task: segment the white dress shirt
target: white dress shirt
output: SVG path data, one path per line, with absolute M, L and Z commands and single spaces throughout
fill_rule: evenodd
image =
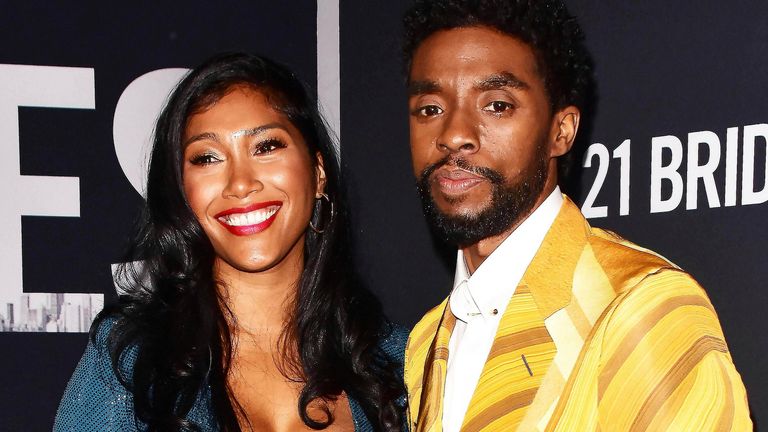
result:
M 449 349 L 443 411 L 443 431 L 450 432 L 459 431 L 491 347 L 502 316 L 523 275 L 560 210 L 563 200 L 558 186 L 544 202 L 507 237 L 470 276 L 462 250 L 458 251 L 454 287 L 449 299 L 451 310 L 457 320 L 449 342 Z

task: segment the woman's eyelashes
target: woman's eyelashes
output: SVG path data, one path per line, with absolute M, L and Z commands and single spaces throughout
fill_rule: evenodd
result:
M 286 144 L 278 138 L 270 138 L 256 143 L 253 148 L 253 155 L 264 155 L 272 153 L 279 149 L 286 148 Z
M 189 161 L 192 165 L 201 166 L 210 165 L 217 162 L 221 160 L 216 154 L 209 152 L 199 154 L 195 155 L 190 158 Z
M 283 141 L 277 138 L 270 138 L 257 142 L 252 145 L 250 152 L 253 156 L 262 156 L 271 154 L 280 149 L 286 148 L 287 146 Z M 224 160 L 225 159 L 218 154 L 210 151 L 205 151 L 192 155 L 188 160 L 191 165 L 200 166 L 205 166 L 214 164 Z

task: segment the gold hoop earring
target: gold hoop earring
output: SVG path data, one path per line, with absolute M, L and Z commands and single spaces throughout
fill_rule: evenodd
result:
M 334 215 L 334 207 L 332 202 L 329 197 L 326 193 L 321 193 L 320 197 L 316 198 L 318 199 L 319 207 L 321 208 L 317 213 L 322 213 L 322 201 L 323 197 L 330 205 L 330 210 L 327 222 L 325 223 L 326 227 L 330 224 L 333 219 Z M 312 220 L 309 221 L 309 226 L 315 233 L 320 234 L 324 233 L 326 228 L 318 229 L 312 222 Z

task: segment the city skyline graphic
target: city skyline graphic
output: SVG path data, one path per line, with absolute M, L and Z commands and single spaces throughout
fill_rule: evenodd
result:
M 76 333 L 83 333 L 88 332 L 95 316 L 104 308 L 104 294 L 60 293 L 23 293 L 17 301 L 4 303 L 0 309 L 0 332 L 42 332 L 55 333 L 59 332 Z

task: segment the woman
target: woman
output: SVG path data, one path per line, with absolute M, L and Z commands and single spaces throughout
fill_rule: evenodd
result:
M 104 310 L 93 325 L 89 345 L 68 386 L 57 415 L 55 431 L 113 430 L 194 431 L 395 430 L 403 430 L 404 394 L 401 365 L 406 332 L 384 320 L 378 301 L 352 279 L 346 211 L 339 183 L 340 172 L 335 151 L 315 103 L 292 73 L 264 58 L 246 54 L 226 54 L 213 58 L 189 73 L 178 85 L 158 120 L 148 178 L 146 207 L 131 260 L 143 260 L 140 272 L 135 265 L 123 268 L 131 281 L 117 306 Z

